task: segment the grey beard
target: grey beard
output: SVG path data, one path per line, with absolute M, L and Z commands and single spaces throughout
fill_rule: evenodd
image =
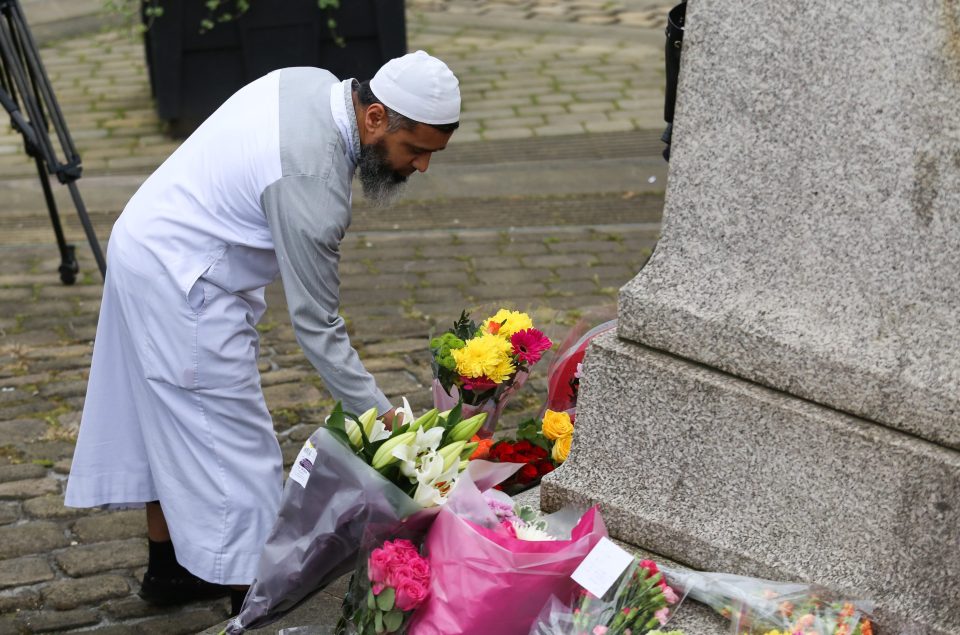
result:
M 387 161 L 385 144 L 381 141 L 371 145 L 361 146 L 358 164 L 358 174 L 364 196 L 374 207 L 387 207 L 393 204 L 402 191 L 407 179 L 392 169 Z

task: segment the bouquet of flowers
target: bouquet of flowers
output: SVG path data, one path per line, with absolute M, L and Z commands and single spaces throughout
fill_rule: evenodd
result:
M 587 347 L 596 336 L 616 328 L 617 320 L 613 319 L 602 323 L 592 328 L 587 328 L 588 322 L 580 322 L 573 328 L 559 348 L 548 369 L 548 394 L 546 408 L 556 411 L 569 413 L 572 422 L 575 417 L 583 361 Z
M 434 382 L 433 392 L 435 405 L 444 410 L 461 399 L 466 414 L 484 411 L 490 415 L 480 434 L 484 438 L 491 437 L 505 405 L 510 396 L 523 385 L 530 369 L 552 345 L 551 340 L 533 326 L 532 319 L 525 313 L 502 309 L 477 325 L 464 311 L 450 330 L 431 340 L 430 347 L 433 356 Z
M 409 539 L 397 538 L 384 541 L 364 558 L 351 583 L 350 593 L 344 603 L 345 615 L 341 619 L 335 631 L 337 635 L 353 633 L 360 635 L 371 635 L 404 633 L 410 616 L 424 601 L 428 593 L 431 572 L 429 562 L 420 553 L 418 548 Z
M 511 478 L 496 487 L 512 495 L 536 485 L 542 477 L 552 471 L 566 460 L 572 443 L 573 427 L 569 413 L 547 410 L 540 419 L 529 419 L 521 423 L 515 438 L 491 443 L 489 449 L 478 447 L 473 456 L 496 462 L 511 462 L 524 464 L 522 468 Z
M 873 626 L 870 614 L 873 609 L 872 602 L 844 599 L 824 588 L 810 584 L 777 582 L 730 574 L 664 570 L 673 585 L 687 589 L 690 597 L 710 606 L 731 622 L 731 634 L 736 635 L 873 635 Z
M 486 492 L 489 508 L 483 515 L 464 516 L 454 505 L 446 505 L 437 516 L 426 539 L 425 545 L 433 573 L 429 597 L 412 618 L 408 632 L 412 635 L 488 635 L 493 628 L 499 635 L 526 635 L 544 602 L 552 595 L 567 596 L 575 590 L 575 583 L 569 578 L 576 567 L 599 540 L 606 535 L 605 525 L 595 507 L 582 514 L 570 508 L 542 518 L 530 508 L 516 508 L 508 496 L 499 492 Z
M 338 404 L 322 426 L 307 440 L 292 467 L 284 490 L 278 517 L 262 551 L 256 577 L 247 594 L 241 611 L 230 623 L 225 631 L 232 635 L 276 621 L 313 594 L 352 569 L 367 526 L 394 527 L 428 526 L 468 465 L 474 447 L 469 441 L 483 423 L 485 414 L 462 420 L 459 406 L 444 414 L 434 409 L 415 419 L 405 399 L 389 431 L 374 409 L 358 417 L 344 412 Z M 486 490 L 513 473 L 479 461 L 491 467 L 477 470 L 476 484 Z

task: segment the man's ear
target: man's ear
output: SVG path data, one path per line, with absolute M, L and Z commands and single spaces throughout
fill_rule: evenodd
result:
M 387 124 L 387 114 L 383 105 L 378 103 L 374 103 L 367 107 L 364 113 L 363 122 L 365 130 L 370 137 L 378 137 L 386 132 Z

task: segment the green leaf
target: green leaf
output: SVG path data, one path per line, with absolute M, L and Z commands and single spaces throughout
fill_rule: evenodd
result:
M 374 624 L 375 632 L 379 634 L 385 632 L 382 616 L 382 614 L 379 610 L 374 613 L 375 617 L 375 621 Z
M 377 608 L 383 611 L 389 611 L 393 609 L 395 600 L 395 590 L 391 587 L 385 587 L 376 598 Z
M 367 596 L 367 605 L 370 610 L 376 610 L 376 597 L 373 593 L 372 589 L 369 589 Z
M 210 11 L 214 11 L 218 8 L 220 4 L 220 0 L 206 0 L 205 5 Z
M 384 615 L 383 621 L 387 631 L 392 633 L 398 631 L 402 625 L 404 616 L 400 611 L 392 610 Z

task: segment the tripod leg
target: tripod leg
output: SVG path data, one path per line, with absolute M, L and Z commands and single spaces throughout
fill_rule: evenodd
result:
M 70 181 L 67 185 L 73 200 L 86 235 L 101 274 L 105 281 L 106 271 L 106 263 L 98 240 L 86 209 L 79 192 L 75 181 Z
M 59 268 L 61 281 L 68 286 L 74 283 L 79 269 L 75 254 L 75 247 L 66 243 L 61 224 L 55 200 L 49 182 L 49 178 L 46 172 L 41 158 L 35 157 L 37 167 L 40 180 L 61 256 L 61 264 Z

